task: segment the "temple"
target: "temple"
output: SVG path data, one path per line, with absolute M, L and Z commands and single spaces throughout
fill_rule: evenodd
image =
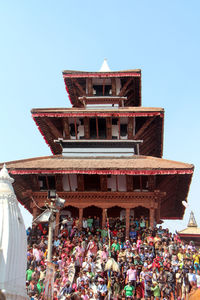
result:
M 73 108 L 36 108 L 31 111 L 33 119 L 52 152 L 52 156 L 34 158 L 6 163 L 8 169 L 15 181 L 14 186 L 15 192 L 22 205 L 32 213 L 35 219 L 41 212 L 39 207 L 43 208 L 48 201 L 47 196 L 48 190 L 55 190 L 60 197 L 66 199 L 65 207 L 56 213 L 56 224 L 66 215 L 79 216 L 81 226 L 83 217 L 96 216 L 100 218 L 101 225 L 105 226 L 107 216 L 115 218 L 126 218 L 126 234 L 129 234 L 130 217 L 137 218 L 144 216 L 152 226 L 164 219 L 182 219 L 185 209 L 181 200 L 187 200 L 188 193 L 194 168 L 193 165 L 169 160 L 162 159 L 163 149 L 164 108 L 141 107 L 141 70 L 111 71 L 105 60 L 99 72 L 89 72 L 65 70 L 63 74 L 65 86 Z
M 189 221 L 187 226 L 188 227 L 178 232 L 178 234 L 181 240 L 185 241 L 184 242 L 189 244 L 190 241 L 192 241 L 196 244 L 194 245 L 200 246 L 200 229 L 197 224 L 193 211 L 191 211 L 190 214 Z

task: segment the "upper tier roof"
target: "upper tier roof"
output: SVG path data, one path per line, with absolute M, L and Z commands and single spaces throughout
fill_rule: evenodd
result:
M 113 71 L 99 72 L 91 72 L 68 70 L 64 70 L 63 75 L 65 86 L 69 96 L 69 98 L 73 106 L 80 107 L 84 104 L 77 98 L 84 96 L 93 96 L 93 85 L 99 84 L 99 80 L 103 79 L 101 84 L 106 84 L 104 80 L 110 80 L 110 84 L 112 92 L 112 96 L 120 96 L 127 97 L 127 100 L 124 105 L 127 106 L 141 106 L 141 70 L 137 69 L 132 70 Z

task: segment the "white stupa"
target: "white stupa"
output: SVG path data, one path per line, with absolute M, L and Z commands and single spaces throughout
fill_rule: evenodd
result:
M 26 286 L 26 266 L 27 244 L 27 240 L 25 226 L 12 185 L 14 179 L 10 177 L 7 170 L 5 164 L 0 173 L 0 289 L 4 294 L 8 300 L 14 300 L 28 299 L 25 286 Z

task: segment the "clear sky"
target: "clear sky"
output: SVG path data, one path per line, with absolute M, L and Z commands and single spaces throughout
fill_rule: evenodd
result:
M 194 211 L 198 225 L 200 226 L 199 184 L 200 164 L 199 152 L 200 146 L 200 119 L 199 115 L 200 79 L 200 1 L 172 0 L 165 1 L 155 0 L 125 0 L 103 0 L 99 1 L 85 0 L 74 1 L 62 0 L 57 1 L 43 0 L 15 1 L 0 1 L 0 101 L 1 105 L 0 126 L 0 162 L 47 155 L 51 155 L 50 150 L 44 141 L 31 117 L 30 109 L 40 107 L 70 107 L 69 101 L 65 90 L 61 71 L 65 69 L 92 71 L 98 71 L 105 57 L 112 70 L 142 68 L 142 106 L 165 107 L 164 148 L 164 158 L 195 164 L 195 170 L 188 199 L 190 207 L 186 211 L 184 221 L 165 223 L 172 228 L 182 229 L 186 226 L 190 209 Z M 24 211 L 26 225 L 30 219 Z

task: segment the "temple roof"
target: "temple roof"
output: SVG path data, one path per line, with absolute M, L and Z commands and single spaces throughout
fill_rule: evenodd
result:
M 78 108 L 72 107 L 74 108 L 35 108 L 31 110 L 33 117 L 38 116 L 43 116 L 42 113 L 45 116 L 62 116 L 58 114 L 66 114 L 66 116 L 69 114 L 73 114 L 77 116 L 91 115 L 93 112 L 94 116 L 96 115 L 105 115 L 110 113 L 111 116 L 116 114 L 120 116 L 129 116 L 127 115 L 134 116 L 149 116 L 157 114 L 160 115 L 164 114 L 164 110 L 163 108 L 155 107 L 128 107 L 112 108 L 96 109 L 98 108 L 87 110 L 89 109 L 82 108 Z M 53 115 L 50 114 L 52 113 Z M 59 115 L 54 115 L 57 114 Z
M 90 71 L 69 70 L 64 70 L 62 71 L 63 75 L 76 75 L 76 77 L 92 77 L 93 75 L 97 77 L 104 77 L 102 76 L 111 77 L 115 77 L 132 76 L 141 76 L 141 69 L 126 69 L 128 70 L 111 71 L 110 70 L 108 75 L 107 72 L 99 71 L 90 72 Z
M 200 228 L 198 227 L 187 227 L 187 228 L 180 231 L 177 233 L 181 236 L 179 237 L 189 236 L 187 237 L 194 235 L 194 236 L 199 235 L 200 237 Z
M 185 208 L 181 203 L 184 198 L 187 202 L 187 197 L 194 167 L 193 165 L 164 159 L 146 156 L 134 156 L 127 158 L 80 158 L 82 159 L 64 157 L 60 155 L 54 155 L 56 156 L 38 157 L 34 158 L 8 162 L 6 164 L 9 172 L 15 180 L 14 187 L 18 199 L 31 213 L 32 209 L 30 205 L 32 200 L 26 193 L 26 191 L 33 190 L 34 192 L 34 186 L 38 187 L 34 180 L 34 177 L 37 182 L 37 175 L 55 175 L 56 177 L 60 174 L 97 174 L 102 175 L 106 174 L 119 175 L 143 175 L 156 176 L 156 189 L 164 193 L 165 195 L 160 205 L 161 213 L 160 215 L 161 219 L 181 219 L 183 216 Z M 1 163 L 0 167 L 4 165 Z
M 141 70 L 139 69 L 128 70 L 116 71 L 109 71 L 109 67 L 105 67 L 105 63 L 102 70 L 98 72 L 91 72 L 68 70 L 62 71 L 65 84 L 65 87 L 69 97 L 70 102 L 73 106 L 80 107 L 84 104 L 80 102 L 78 98 L 80 96 L 85 96 L 90 94 L 89 89 L 88 91 L 88 86 L 93 87 L 93 80 L 100 80 L 104 79 L 112 81 L 116 78 L 120 83 L 120 88 L 119 96 L 127 96 L 128 100 L 125 105 L 128 106 L 141 106 Z M 116 87 L 116 81 L 113 85 Z M 115 93 L 116 96 L 116 90 Z
M 137 139 L 142 139 L 143 143 L 140 147 L 140 154 L 153 156 L 160 157 L 162 156 L 163 142 L 164 108 L 138 107 L 124 107 L 118 109 L 114 108 L 98 109 L 89 109 L 89 110 L 82 108 L 36 108 L 31 110 L 32 116 L 37 126 L 44 138 L 46 142 L 49 146 L 53 154 L 62 154 L 62 148 L 57 144 L 53 141 L 59 138 L 64 138 L 63 133 L 63 122 L 68 118 L 100 117 L 109 117 L 113 118 L 124 117 L 131 117 L 136 118 L 136 130 Z
M 178 233 L 180 236 L 181 237 L 188 237 L 192 236 L 197 237 L 195 236 L 200 236 L 200 229 L 197 224 L 196 219 L 195 219 L 193 211 L 191 211 L 188 224 L 186 228 L 178 232 Z
M 64 156 L 60 155 L 55 155 L 53 156 L 41 157 L 9 162 L 6 163 L 8 169 L 11 174 L 19 174 L 62 173 L 73 173 L 74 170 L 75 172 L 79 169 L 79 173 L 89 173 L 86 171 L 94 171 L 91 173 L 98 174 L 110 174 L 114 173 L 117 174 L 136 174 L 143 175 L 170 174 L 192 174 L 194 166 L 190 164 L 153 157 L 143 156 L 138 156 L 136 155 L 129 158 L 80 158 L 82 159 L 74 158 L 68 158 Z

